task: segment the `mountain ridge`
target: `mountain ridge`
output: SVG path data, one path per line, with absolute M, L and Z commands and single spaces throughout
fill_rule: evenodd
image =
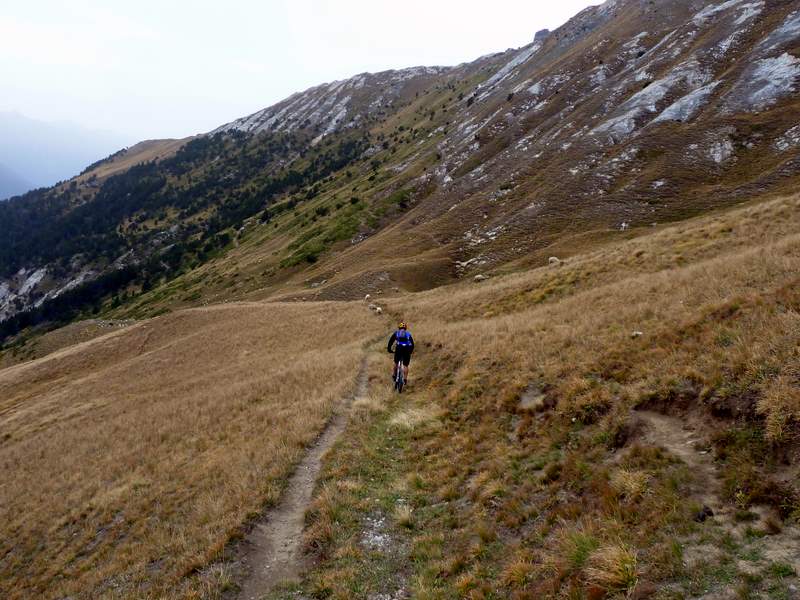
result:
M 108 211 L 122 193 L 138 199 L 116 210 L 59 258 L 64 275 L 55 276 L 49 258 L 22 242 L 30 237 L 21 220 L 16 251 L 6 246 L 6 272 L 47 270 L 49 276 L 20 302 L 23 308 L 55 295 L 83 272 L 107 273 L 124 265 L 138 274 L 119 294 L 146 294 L 152 284 L 177 278 L 191 292 L 178 296 L 210 299 L 234 292 L 235 296 L 350 298 L 369 291 L 416 290 L 515 265 L 547 260 L 547 248 L 591 232 L 599 239 L 790 189 L 798 173 L 800 142 L 796 123 L 800 18 L 798 2 L 729 0 L 721 3 L 674 0 L 655 5 L 642 0 L 621 0 L 586 9 L 560 28 L 524 46 L 451 67 L 423 67 L 364 74 L 314 87 L 171 148 L 163 157 L 115 175 L 91 171 L 65 185 L 13 205 L 15 211 L 54 203 L 59 207 L 41 218 L 59 231 L 76 211 Z

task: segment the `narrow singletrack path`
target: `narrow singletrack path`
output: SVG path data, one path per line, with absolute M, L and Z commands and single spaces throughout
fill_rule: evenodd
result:
M 800 573 L 800 527 L 790 522 L 782 523 L 777 531 L 766 524 L 771 517 L 773 523 L 781 521 L 774 509 L 763 505 L 752 505 L 747 508 L 756 516 L 756 520 L 737 521 L 733 505 L 723 500 L 720 469 L 709 452 L 697 449 L 697 443 L 703 441 L 701 433 L 693 429 L 684 421 L 678 418 L 648 411 L 636 411 L 646 425 L 644 439 L 650 443 L 662 447 L 685 463 L 693 472 L 695 481 L 691 490 L 691 498 L 713 510 L 712 522 L 762 558 L 751 564 L 765 572 L 773 562 L 790 565 L 796 573 Z M 752 537 L 747 531 L 757 529 L 768 534 Z M 729 594 L 723 597 L 735 597 L 735 590 L 730 585 Z M 709 546 L 700 544 L 697 548 L 703 550 Z
M 246 579 L 241 584 L 238 600 L 259 600 L 281 583 L 296 581 L 308 565 L 308 559 L 303 555 L 301 544 L 305 513 L 310 504 L 314 487 L 320 473 L 322 457 L 333 445 L 348 424 L 349 408 L 354 400 L 367 394 L 368 388 L 368 374 L 365 360 L 361 368 L 354 393 L 336 409 L 333 416 L 315 443 L 310 449 L 291 477 L 278 505 L 266 513 L 249 534 L 244 545 L 245 550 L 241 559 L 247 573 Z
M 718 470 L 711 455 L 707 452 L 701 452 L 696 449 L 696 444 L 701 441 L 700 435 L 687 427 L 684 421 L 677 418 L 650 411 L 638 411 L 637 413 L 647 425 L 645 439 L 652 444 L 662 447 L 681 460 L 690 468 L 695 475 L 696 482 L 693 491 L 694 498 L 701 504 L 709 507 L 718 515 L 729 512 L 721 499 L 721 489 Z

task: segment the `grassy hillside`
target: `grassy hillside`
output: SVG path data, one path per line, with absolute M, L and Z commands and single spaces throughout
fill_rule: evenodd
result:
M 309 522 L 307 546 L 321 561 L 303 587 L 312 597 L 357 598 L 377 597 L 452 598 L 515 598 L 690 597 L 787 598 L 800 570 L 800 443 L 800 398 L 797 394 L 800 242 L 797 232 L 800 198 L 791 197 L 691 221 L 574 258 L 560 266 L 389 300 L 387 310 L 409 320 L 421 346 L 413 364 L 411 394 L 398 399 L 378 390 L 329 461 Z M 715 514 L 702 522 L 704 505 Z
M 0 370 L 0 462 L 4 472 L 0 493 L 0 596 L 9 600 L 35 598 L 191 598 L 226 584 L 225 570 L 207 568 L 255 514 L 275 501 L 289 472 L 324 425 L 336 404 L 352 388 L 362 360 L 364 343 L 382 329 L 363 306 L 320 304 L 313 305 L 241 304 L 193 310 L 139 323 L 84 343 L 58 350 L 45 358 Z M 332 332 L 348 331 L 345 341 Z
M 243 575 L 235 544 L 261 509 L 277 501 L 289 473 L 341 398 L 347 395 L 366 356 L 370 392 L 354 404 L 346 432 L 328 456 L 307 521 L 303 544 L 317 564 L 301 584 L 274 592 L 274 598 L 316 597 L 511 598 L 695 597 L 708 592 L 744 598 L 788 598 L 800 572 L 799 401 L 797 394 L 800 242 L 800 196 L 758 203 L 633 235 L 629 231 L 553 266 L 378 301 L 391 318 L 407 318 L 418 341 L 408 396 L 390 395 L 386 351 L 375 340 L 390 324 L 370 314 L 364 303 L 234 303 L 184 311 L 133 323 L 94 322 L 50 334 L 29 350 L 43 358 L 0 369 L 0 462 L 3 466 L 0 577 L 4 598 L 232 598 Z M 125 326 L 94 338 L 105 325 Z

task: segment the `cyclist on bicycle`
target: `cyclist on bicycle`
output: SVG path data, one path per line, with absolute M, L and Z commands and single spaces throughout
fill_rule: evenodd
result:
M 397 330 L 393 333 L 388 342 L 387 351 L 394 354 L 394 364 L 392 372 L 392 382 L 397 375 L 396 370 L 397 364 L 402 361 L 405 381 L 408 382 L 408 376 L 409 366 L 414 347 L 414 340 L 405 322 L 400 322 Z M 391 349 L 393 344 L 396 344 L 395 350 Z

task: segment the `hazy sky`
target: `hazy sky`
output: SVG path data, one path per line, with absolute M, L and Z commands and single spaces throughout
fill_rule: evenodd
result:
M 177 137 L 202 132 L 275 103 L 294 92 L 362 72 L 419 65 L 449 65 L 472 60 L 484 54 L 529 43 L 537 29 L 554 28 L 590 4 L 599 4 L 601 0 L 493 0 L 489 1 L 439 0 L 249 0 L 136 0 L 131 2 L 99 0 L 30 0 L 26 2 L 0 2 L 0 110 L 14 110 L 42 120 L 68 120 L 89 127 L 112 130 L 136 140 L 157 137 Z

